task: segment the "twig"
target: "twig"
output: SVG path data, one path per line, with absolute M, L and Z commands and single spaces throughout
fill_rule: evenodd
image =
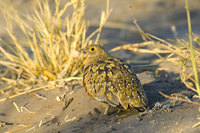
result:
M 34 95 L 41 99 L 46 100 L 47 100 L 47 98 L 43 96 L 39 95 L 41 94 L 33 93 Z
M 34 126 L 30 128 L 25 131 L 26 132 L 28 132 L 32 130 L 35 130 L 36 126 Z
M 65 123 L 77 120 L 77 119 L 78 118 L 74 117 L 70 119 L 66 119 L 68 118 L 68 114 L 65 118 L 65 122 L 67 122 Z
M 33 113 L 31 114 L 36 113 L 31 111 L 26 107 L 21 107 L 21 111 L 22 113 L 24 109 L 25 110 L 29 113 Z
M 22 112 L 21 111 L 15 102 L 12 102 L 15 107 L 16 108 L 18 112 Z
M 73 100 L 73 98 L 68 98 L 66 102 L 65 100 L 65 104 L 64 102 L 65 105 L 63 109 L 64 110 L 68 107 Z
M 199 105 L 200 107 L 200 103 L 199 102 L 195 102 L 190 100 L 181 98 L 176 96 L 169 96 L 161 92 L 159 92 L 161 95 L 167 98 L 181 101 L 187 102 L 193 104 Z
M 200 122 L 196 123 L 196 124 L 192 126 L 194 128 L 200 125 Z
M 41 120 L 38 126 L 39 127 L 41 127 L 43 122 L 42 120 Z
M 7 101 L 5 100 L 9 99 L 22 95 L 35 91 L 40 90 L 47 87 L 50 87 L 52 85 L 47 85 L 33 89 L 30 89 L 26 91 L 13 95 L 6 98 L 4 98 L 0 99 L 0 102 Z
M 32 125 L 29 125 L 25 126 L 21 128 L 16 129 L 12 131 L 4 132 L 7 133 L 14 133 L 22 130 L 27 128 L 32 127 Z

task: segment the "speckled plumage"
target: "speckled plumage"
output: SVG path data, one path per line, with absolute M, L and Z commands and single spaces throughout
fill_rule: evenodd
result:
M 90 45 L 83 49 L 88 55 L 88 59 L 85 65 L 84 69 L 83 80 L 83 84 L 88 95 L 99 101 L 109 104 L 109 105 L 114 107 L 122 105 L 126 110 L 129 107 L 145 107 L 147 104 L 147 100 L 146 95 L 140 82 L 135 74 L 131 70 L 128 64 L 127 64 L 121 60 L 116 58 L 114 58 L 107 53 L 101 46 L 97 45 Z

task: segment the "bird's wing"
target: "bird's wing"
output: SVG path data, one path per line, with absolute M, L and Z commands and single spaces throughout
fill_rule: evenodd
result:
M 106 75 L 108 75 L 108 81 L 111 82 L 112 87 L 111 85 L 107 90 L 108 92 L 115 96 L 117 96 L 118 100 L 122 106 L 126 109 L 128 108 L 128 105 L 134 107 L 143 107 L 147 105 L 147 100 L 146 95 L 140 82 L 136 75 L 131 70 L 128 64 L 127 64 L 121 60 L 114 58 L 110 58 L 112 59 L 108 59 L 108 61 L 106 67 L 105 66 Z M 112 97 L 108 97 L 108 98 L 110 101 Z
M 109 78 L 106 73 L 106 68 L 107 70 L 106 63 L 103 61 L 99 61 L 98 63 L 94 64 L 92 64 L 86 67 L 84 71 L 83 80 L 83 84 L 88 95 L 94 98 L 98 101 L 104 102 L 107 103 L 112 106 L 116 107 L 120 103 L 118 97 L 111 91 L 112 87 L 114 89 L 112 84 L 110 80 L 107 78 Z

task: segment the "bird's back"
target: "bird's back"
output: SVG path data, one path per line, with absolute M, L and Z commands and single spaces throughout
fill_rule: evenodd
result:
M 146 95 L 140 82 L 137 77 L 127 64 L 121 60 L 110 56 L 110 57 L 106 58 L 102 58 L 95 60 L 86 65 L 84 69 L 83 82 L 83 84 L 88 95 L 99 101 L 107 103 L 112 106 L 115 107 L 119 105 L 122 105 L 126 110 L 129 106 L 132 107 L 143 107 L 147 105 L 147 100 Z

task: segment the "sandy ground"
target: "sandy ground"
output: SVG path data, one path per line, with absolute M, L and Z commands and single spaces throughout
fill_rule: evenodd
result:
M 104 111 L 102 104 L 88 97 L 82 85 L 81 81 L 74 81 L 66 84 L 64 88 L 49 90 L 42 90 L 8 100 L 4 102 L 0 103 L 0 132 L 4 132 L 13 131 L 25 125 L 27 126 L 32 125 L 26 129 L 17 132 L 22 133 L 26 132 L 49 133 L 60 133 L 83 132 L 101 133 L 116 132 L 132 133 L 136 132 L 143 133 L 164 133 L 200 133 L 200 127 L 198 126 L 194 128 L 192 126 L 199 122 L 200 116 L 200 110 L 199 106 L 172 100 L 165 98 L 159 94 L 159 90 L 166 94 L 179 93 L 186 95 L 190 100 L 195 93 L 187 89 L 181 81 L 177 79 L 178 75 L 175 64 L 163 63 L 158 66 L 148 67 L 136 67 L 141 64 L 131 64 L 131 65 L 137 74 L 143 85 L 149 101 L 149 110 L 145 113 L 139 113 L 135 111 L 128 112 L 124 111 L 117 113 L 115 108 L 113 108 L 108 116 L 104 116 L 102 112 Z M 122 23 L 128 26 L 133 24 L 130 15 L 128 7 L 133 6 L 135 16 L 145 31 L 152 33 L 162 38 L 168 38 L 185 37 L 187 25 L 184 7 L 184 0 L 174 2 L 173 0 L 169 0 L 165 2 L 161 0 L 154 0 L 150 1 L 142 0 L 126 0 L 122 1 L 118 0 L 111 0 L 110 6 L 114 9 L 109 20 L 109 21 Z M 141 39 L 137 31 L 133 29 L 125 30 L 124 25 L 114 29 L 107 25 L 103 31 L 101 36 L 102 40 L 108 40 L 109 44 L 103 46 L 108 50 L 123 43 L 141 42 Z M 105 8 L 105 1 L 99 0 L 86 0 L 87 5 L 86 14 L 86 18 L 94 22 L 100 18 L 96 14 L 100 15 L 100 11 Z M 156 57 L 153 55 L 146 55 L 139 53 L 132 53 L 128 51 L 118 51 L 110 54 L 117 57 L 121 54 L 120 58 L 127 60 L 148 60 L 150 61 Z M 199 33 L 200 29 L 200 24 L 198 24 L 200 16 L 200 1 L 196 0 L 193 0 L 191 4 L 192 20 L 193 28 L 195 33 Z M 34 6 L 34 1 L 16 0 L 13 2 L 22 12 L 28 10 L 30 6 Z M 5 23 L 0 20 L 0 32 L 1 38 L 8 39 L 4 29 Z M 24 109 L 23 112 L 18 112 L 12 103 L 14 102 L 20 107 L 28 108 L 28 111 Z M 177 30 L 175 35 L 171 30 L 171 25 L 175 25 Z M 158 76 L 155 75 L 155 70 L 158 69 Z M 2 20 L 2 14 L 0 14 L 0 19 Z M 60 97 L 60 102 L 58 99 Z M 70 103 L 66 105 L 70 101 Z
M 157 132 L 172 132 L 189 133 L 187 132 L 195 133 L 200 131 L 200 127 L 192 128 L 199 120 L 199 107 L 195 105 L 190 104 L 167 99 L 163 97 L 159 94 L 159 91 L 169 94 L 177 92 L 181 93 L 191 98 L 194 94 L 194 93 L 186 89 L 184 85 L 179 81 L 176 80 L 178 75 L 174 72 L 160 71 L 157 78 L 155 76 L 154 71 L 148 71 L 138 70 L 137 74 L 143 85 L 148 97 L 150 110 L 146 113 L 138 113 L 132 110 L 132 114 L 127 117 L 123 118 L 123 115 L 126 115 L 130 112 L 125 112 L 117 113 L 115 109 L 111 109 L 109 116 L 104 116 L 102 112 L 104 111 L 102 104 L 88 97 L 83 88 L 80 82 L 72 82 L 64 88 L 53 90 L 49 90 L 47 91 L 43 90 L 12 99 L 0 104 L 0 120 L 6 124 L 1 127 L 1 131 L 12 131 L 19 128 L 23 125 L 31 125 L 36 128 L 28 128 L 20 132 L 28 131 L 29 132 L 53 133 L 58 132 L 64 133 L 77 132 L 139 132 L 148 132 L 152 133 Z M 20 107 L 26 107 L 30 112 L 25 110 L 19 113 L 11 102 L 15 102 Z M 163 66 L 169 65 L 173 67 L 159 67 L 166 70 L 175 69 L 172 64 L 163 64 Z M 57 96 L 62 97 L 65 95 L 67 96 L 60 101 L 55 100 Z M 69 99 L 73 99 L 67 108 L 65 104 Z M 36 96 L 35 93 L 46 98 L 42 99 Z M 74 93 L 68 97 L 69 92 L 74 91 Z M 38 127 L 41 120 L 42 122 L 41 127 Z M 69 119 L 74 120 L 69 122 Z

